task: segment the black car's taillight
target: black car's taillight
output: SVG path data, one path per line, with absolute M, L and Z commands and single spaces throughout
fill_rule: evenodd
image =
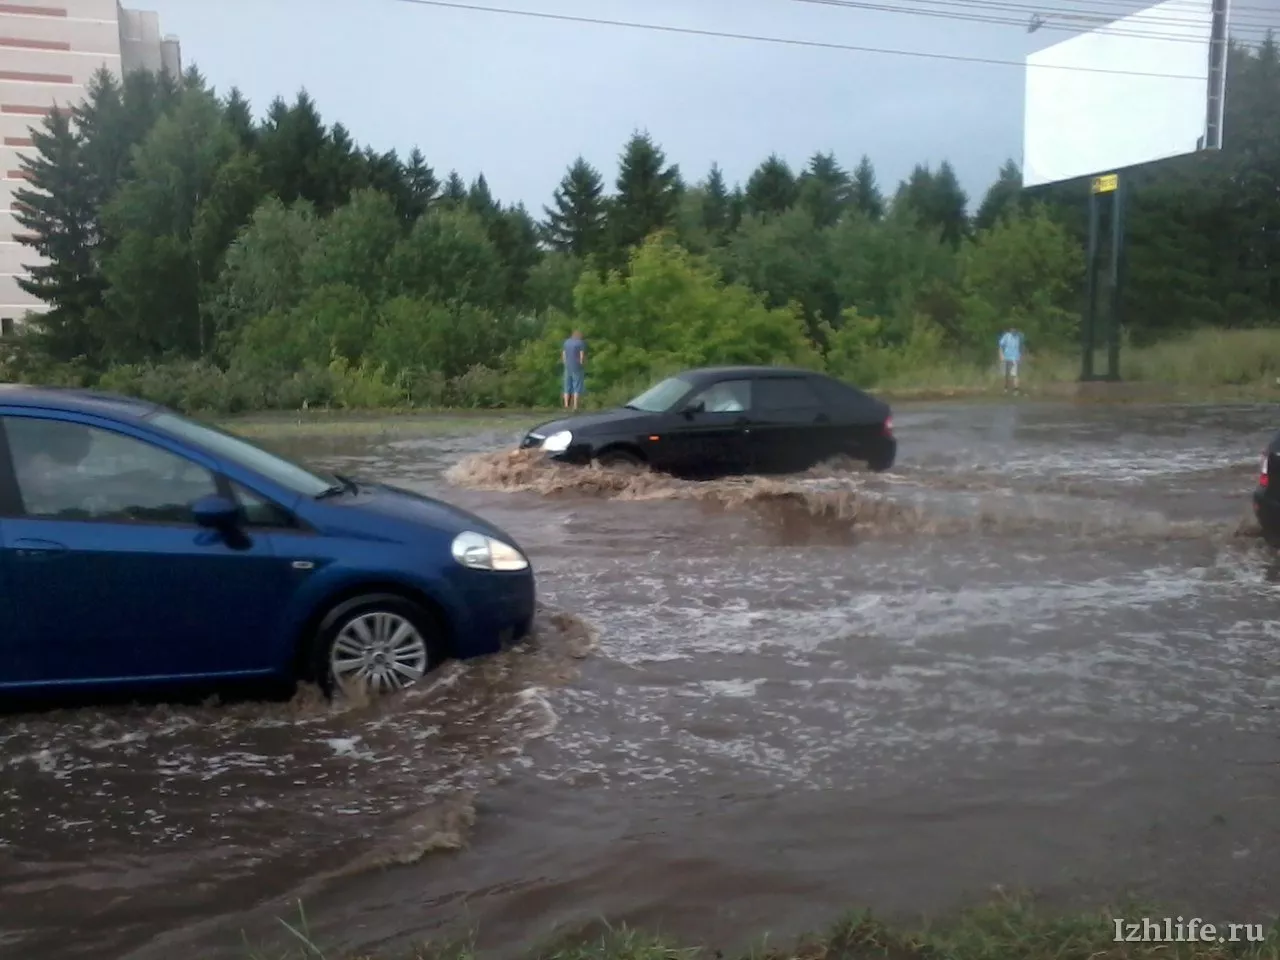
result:
M 1261 461 L 1260 472 L 1258 484 L 1262 487 L 1268 487 L 1269 470 L 1268 466 L 1270 457 L 1269 453 L 1264 452 Z
M 893 421 L 892 416 L 887 417 L 882 426 L 882 433 L 886 436 L 893 436 Z

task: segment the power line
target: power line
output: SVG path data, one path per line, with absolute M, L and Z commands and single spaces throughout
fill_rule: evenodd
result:
M 986 10 L 995 14 L 1023 16 L 1033 14 L 1102 23 L 1111 23 L 1146 11 L 1120 8 L 1106 9 L 1092 9 L 1081 7 L 1056 8 L 1042 4 L 1015 2 L 1008 0 L 907 0 L 923 6 L 902 7 L 904 12 L 920 10 L 930 7 L 942 7 L 946 12 L 957 8 Z M 1208 26 L 1209 18 L 1161 16 L 1144 16 L 1139 23 L 1146 25 L 1161 25 L 1195 27 Z M 1277 29 L 1273 23 L 1250 22 L 1241 18 L 1232 10 L 1231 27 L 1262 31 Z M 858 0 L 799 0 L 808 3 L 822 5 L 860 7 Z M 1085 0 L 1093 4 L 1105 0 Z
M 735 40 L 824 50 L 897 56 L 951 62 L 1127 76 L 1190 80 L 1204 82 L 1205 78 L 1189 75 L 1045 64 L 1027 64 L 1022 61 L 876 47 L 731 32 L 553 13 L 545 11 L 523 10 L 444 0 L 393 0 L 397 2 L 418 6 L 476 12 L 595 26 L 606 26 L 697 37 Z
M 1093 25 L 1093 32 L 1103 35 L 1202 44 L 1205 40 L 1186 35 L 1128 28 L 1116 29 L 1115 18 L 1108 14 L 1084 11 L 1048 10 L 1043 7 L 993 2 L 989 0 L 923 0 L 935 6 L 970 5 L 981 9 L 973 11 L 962 11 L 903 6 L 899 3 L 873 2 L 869 0 L 793 0 L 812 5 L 893 13 L 960 21 L 1026 27 L 1035 17 L 1037 29 L 1078 32 L 1084 29 L 1078 25 L 1065 25 L 1045 22 L 1054 18 L 1076 20 Z M 1202 26 L 1207 30 L 1210 24 L 1206 21 L 1168 21 L 1189 26 Z M 1270 27 L 1244 25 L 1244 29 L 1264 31 Z
M 852 9 L 927 17 L 954 21 L 997 25 L 1026 27 L 1032 16 L 1017 17 L 1008 15 L 998 16 L 991 13 L 971 12 L 957 12 L 904 7 L 893 4 L 867 2 L 863 0 L 794 0 L 802 3 L 848 9 Z M 1204 43 L 1195 37 L 1102 28 L 1095 31 L 1106 35 L 1156 40 L 1164 42 Z M 1038 29 L 1079 32 L 1080 27 L 1049 23 L 1040 23 Z M 1092 20 L 1096 24 L 1108 21 Z

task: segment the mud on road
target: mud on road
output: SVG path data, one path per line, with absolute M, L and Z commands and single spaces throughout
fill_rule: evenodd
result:
M 726 945 L 821 924 L 853 904 L 913 913 L 951 909 L 1001 886 L 1030 886 L 1065 904 L 1134 892 L 1219 919 L 1258 922 L 1280 910 L 1276 604 L 1280 565 L 1251 530 L 1246 507 L 1262 445 L 1277 426 L 1270 408 L 1081 408 L 1021 404 L 998 407 L 918 407 L 895 410 L 902 459 L 890 475 L 835 463 L 801 477 L 699 483 L 553 466 L 512 448 L 510 433 L 419 439 L 305 438 L 275 446 L 324 466 L 386 478 L 483 513 L 514 534 L 533 556 L 544 606 L 532 644 L 487 661 L 452 665 L 419 690 L 388 702 L 332 708 L 305 694 L 290 704 L 82 710 L 0 719 L 0 955 L 19 957 L 244 957 L 243 940 L 280 940 L 278 923 L 304 898 L 313 934 L 332 952 L 400 948 L 421 937 L 478 928 L 482 945 L 504 954 L 557 928 L 604 915 Z

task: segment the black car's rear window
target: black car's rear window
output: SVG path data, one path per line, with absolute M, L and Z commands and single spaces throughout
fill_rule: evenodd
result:
M 762 411 L 780 411 L 806 409 L 832 405 L 826 399 L 818 394 L 805 377 L 770 377 L 757 380 L 754 385 L 753 407 Z
M 816 376 L 810 378 L 810 382 L 828 406 L 840 409 L 849 409 L 860 412 L 871 413 L 878 408 L 879 402 L 859 389 L 829 377 Z

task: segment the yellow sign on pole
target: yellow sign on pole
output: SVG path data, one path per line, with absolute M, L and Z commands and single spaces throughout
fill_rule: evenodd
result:
M 1108 174 L 1093 178 L 1092 183 L 1092 192 L 1095 194 L 1114 192 L 1118 189 L 1118 174 Z

